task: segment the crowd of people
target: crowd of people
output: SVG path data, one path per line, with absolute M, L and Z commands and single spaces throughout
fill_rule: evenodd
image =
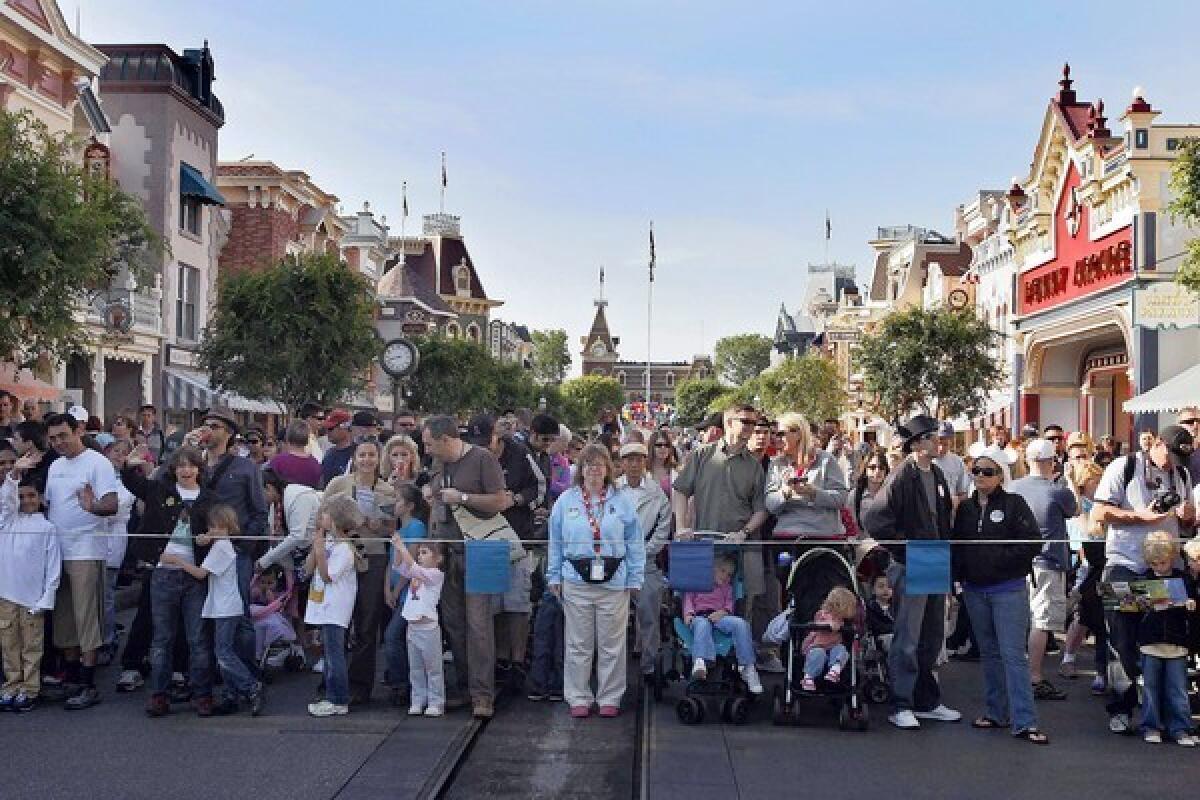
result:
M 1095 643 L 1094 694 L 1106 697 L 1110 731 L 1193 746 L 1187 670 L 1200 638 L 1195 606 L 1200 557 L 1195 531 L 1198 408 L 1183 411 L 1179 423 L 1139 435 L 1136 450 L 1060 428 L 995 429 L 960 456 L 954 426 L 919 414 L 899 424 L 886 447 L 852 440 L 833 420 L 816 425 L 795 412 L 771 418 L 749 404 L 736 405 L 694 429 L 630 424 L 607 412 L 591 431 L 572 432 L 549 415 L 520 410 L 470 418 L 397 412 L 386 428 L 375 413 L 307 404 L 276 434 L 243 423 L 227 408 L 206 409 L 198 427 L 163 433 L 152 405 L 102 424 L 80 407 L 53 414 L 0 393 L 0 646 L 5 674 L 0 710 L 24 712 L 55 701 L 80 711 L 103 700 L 96 669 L 116 664 L 118 692 L 146 691 L 145 712 L 157 718 L 188 705 L 200 716 L 264 711 L 264 671 L 286 665 L 320 672 L 312 716 L 341 716 L 379 696 L 379 666 L 388 701 L 415 716 L 435 717 L 466 706 L 476 718 L 491 718 L 500 692 L 565 703 L 571 718 L 618 717 L 630 683 L 626 663 L 634 663 L 644 681 L 661 680 L 662 609 L 672 601 L 666 549 L 698 532 L 717 532 L 739 552 L 735 562 L 718 561 L 713 588 L 674 599 L 693 638 L 691 676 L 702 680 L 715 659 L 714 630 L 732 636 L 739 675 L 751 695 L 763 692 L 762 674 L 784 671 L 778 639 L 763 634 L 787 609 L 778 563 L 814 543 L 877 540 L 891 553 L 885 574 L 869 585 L 868 616 L 887 620 L 891 723 L 903 730 L 962 718 L 944 699 L 938 673 L 946 659 L 981 662 L 984 688 L 976 729 L 1006 728 L 1028 742 L 1046 744 L 1036 705 L 1067 697 L 1049 676 L 1047 652 L 1062 650 L 1058 672 L 1065 681 L 1078 677 L 1077 655 L 1089 635 Z M 848 659 L 837 630 L 856 621 L 856 598 L 831 592 L 804 644 L 802 691 L 839 676 Z M 954 585 L 945 592 L 908 591 L 908 542 L 949 541 Z M 507 589 L 484 593 L 471 588 L 469 544 L 483 539 L 507 544 Z M 1112 586 L 1140 580 L 1177 582 L 1183 593 L 1166 604 L 1113 605 Z M 117 596 L 123 592 L 137 608 L 119 622 Z M 634 659 L 626 650 L 632 618 Z

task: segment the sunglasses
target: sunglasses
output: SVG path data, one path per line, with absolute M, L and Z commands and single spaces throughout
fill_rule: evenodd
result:
M 977 467 L 972 467 L 971 471 L 972 475 L 982 477 L 995 477 L 1000 474 L 1000 470 L 997 468 L 975 466 Z
M 1044 437 L 1049 441 L 1054 442 L 1062 442 L 1064 437 L 1060 436 L 1048 436 Z
M 261 438 L 254 437 L 246 439 L 247 444 L 254 445 L 259 445 L 263 443 L 263 441 Z
M 668 449 L 672 446 L 668 443 L 663 442 L 659 442 L 654 444 L 654 446 L 657 450 L 659 448 L 664 449 Z
M 1180 424 L 1189 426 L 1194 425 L 1200 424 L 1200 418 L 1189 418 L 1187 419 L 1181 419 Z
M 739 418 L 737 421 L 744 425 L 752 426 L 756 426 L 758 424 L 758 420 L 754 418 Z

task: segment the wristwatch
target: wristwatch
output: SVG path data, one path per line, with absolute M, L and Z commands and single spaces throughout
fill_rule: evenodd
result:
M 460 505 L 466 505 L 469 501 L 470 496 L 466 493 L 462 493 L 461 498 Z

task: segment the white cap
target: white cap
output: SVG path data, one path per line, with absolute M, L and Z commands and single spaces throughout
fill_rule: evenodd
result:
M 1032 462 L 1054 460 L 1057 456 L 1057 449 L 1054 443 L 1044 438 L 1038 438 L 1030 441 L 1026 446 L 1026 461 L 1032 463 Z
M 67 414 L 80 423 L 86 423 L 89 418 L 89 413 L 87 409 L 80 405 L 73 405 L 67 409 Z

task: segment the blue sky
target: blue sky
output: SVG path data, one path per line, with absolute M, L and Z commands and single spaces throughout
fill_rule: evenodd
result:
M 1082 99 L 1104 98 L 1114 131 L 1133 85 L 1142 85 L 1164 122 L 1200 122 L 1200 53 L 1193 36 L 1200 13 L 1192 2 L 1158 2 L 1150 12 L 1107 0 L 1089 3 L 758 3 L 741 7 L 715 2 L 517 2 L 353 3 L 130 0 L 61 0 L 68 21 L 81 11 L 83 37 L 93 42 L 164 42 L 179 50 L 210 40 L 227 121 L 220 140 L 222 159 L 269 158 L 283 167 L 304 169 L 351 211 L 368 199 L 398 230 L 401 180 L 409 186 L 410 232 L 438 205 L 439 152 L 449 154 L 448 211 L 457 213 L 488 294 L 506 300 L 498 315 L 536 327 L 564 327 L 575 344 L 591 322 L 599 265 L 606 266 L 609 318 L 625 359 L 646 357 L 646 224 L 654 219 L 658 249 L 653 358 L 680 359 L 709 350 L 719 336 L 750 331 L 771 334 L 780 301 L 792 308 L 803 294 L 806 264 L 823 260 L 825 209 L 833 221 L 829 257 L 868 270 L 875 226 L 912 223 L 951 232 L 954 208 L 982 188 L 1001 188 L 1028 168 L 1040 123 L 1064 60 L 1069 61 Z

